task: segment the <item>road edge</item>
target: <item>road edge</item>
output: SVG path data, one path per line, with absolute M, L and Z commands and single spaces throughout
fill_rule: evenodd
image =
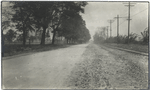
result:
M 103 46 L 116 49 L 128 52 L 138 54 L 146 56 L 150 56 L 149 55 L 148 53 L 145 53 L 133 50 L 126 49 L 117 47 L 112 46 L 108 45 L 110 46 L 106 45 L 103 45 L 102 43 Z

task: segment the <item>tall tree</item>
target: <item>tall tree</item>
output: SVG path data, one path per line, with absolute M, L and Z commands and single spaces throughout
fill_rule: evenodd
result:
M 16 39 L 16 34 L 17 34 L 14 30 L 10 29 L 5 35 L 5 39 L 10 43 L 14 40 L 15 37 Z
M 34 30 L 34 28 L 32 26 L 32 21 L 33 19 L 32 14 L 34 10 L 33 7 L 34 4 L 30 2 L 11 2 L 14 4 L 13 8 L 16 12 L 13 16 L 13 17 L 12 21 L 16 23 L 17 23 L 16 28 L 23 33 L 23 45 L 27 44 L 26 43 L 26 40 L 27 34 L 29 30 Z
M 57 32 L 59 32 L 59 29 L 61 25 L 63 22 L 62 23 L 63 17 L 68 18 L 74 17 L 73 16 L 73 14 L 77 13 L 75 14 L 79 14 L 81 11 L 83 14 L 84 11 L 83 6 L 84 8 L 87 3 L 85 2 L 61 2 L 57 4 L 58 11 L 56 16 L 53 17 L 52 23 L 53 33 L 52 44 L 54 44 L 55 40 L 56 31 Z
M 34 5 L 35 5 L 34 10 L 33 17 L 34 15 L 35 24 L 42 27 L 43 29 L 41 41 L 41 45 L 44 45 L 45 43 L 45 36 L 46 30 L 50 25 L 51 21 L 53 18 L 53 16 L 55 16 L 57 12 L 57 2 L 35 2 Z
M 11 7 L 13 5 L 8 2 L 2 2 L 2 30 L 5 30 L 9 27 L 13 27 L 13 24 L 11 22 L 12 14 L 13 16 L 14 12 Z
M 90 39 L 90 35 L 88 29 L 87 30 L 85 22 L 79 14 L 72 11 L 68 11 L 70 12 L 66 12 L 62 18 L 62 22 L 60 31 L 59 31 L 61 35 L 65 37 L 67 40 L 68 42 L 68 40 L 75 41 L 80 41 L 78 40 L 82 41 L 80 40 L 84 41 L 84 42 L 89 40 Z M 66 14 L 68 13 L 69 15 Z
M 53 35 L 52 44 L 54 44 L 56 32 L 58 32 L 58 28 L 60 27 L 62 22 L 61 18 L 62 14 L 63 16 L 67 11 L 68 13 L 73 11 L 75 13 L 79 14 L 80 12 L 84 12 L 83 6 L 84 7 L 87 3 L 85 2 L 14 2 L 14 4 L 15 4 L 13 8 L 15 8 L 17 13 L 14 15 L 14 19 L 12 19 L 18 23 L 17 27 L 18 29 L 23 31 L 23 44 L 25 44 L 26 36 L 26 32 L 27 34 L 28 30 L 33 23 L 37 25 L 36 26 L 42 27 L 43 29 L 41 41 L 41 45 L 45 44 L 45 36 L 46 30 L 49 26 L 50 27 L 53 29 Z

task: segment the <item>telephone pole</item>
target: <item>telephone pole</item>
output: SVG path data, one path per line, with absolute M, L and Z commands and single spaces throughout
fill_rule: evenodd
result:
M 118 41 L 119 33 L 119 18 L 127 18 L 125 17 L 119 17 L 119 15 L 116 16 L 118 17 L 113 17 L 117 19 L 117 39 Z
M 120 17 L 119 16 L 118 14 L 117 17 L 113 17 L 116 18 L 117 18 L 117 39 L 119 35 L 119 18 L 122 18 Z
M 119 41 L 119 15 L 116 15 L 118 16 L 114 18 L 117 18 L 117 44 Z
M 110 26 L 106 26 L 107 32 L 107 40 L 109 36 L 108 35 L 108 27 Z
M 131 21 L 130 16 L 130 7 L 135 5 L 131 5 L 130 1 L 128 4 L 129 5 L 124 5 L 127 6 L 128 6 L 128 20 L 127 18 L 128 22 L 128 43 L 129 45 L 129 41 L 130 29 L 130 19 Z
M 110 24 L 110 38 L 112 36 L 112 32 L 111 25 L 114 21 L 115 20 L 108 20 L 108 21 Z

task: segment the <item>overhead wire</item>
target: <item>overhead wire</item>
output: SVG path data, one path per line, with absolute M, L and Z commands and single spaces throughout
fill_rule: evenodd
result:
M 124 21 L 119 24 L 119 25 L 123 24 L 126 20 L 124 20 Z M 114 29 L 118 26 L 116 26 L 112 29 Z
M 141 13 L 146 10 L 149 8 L 147 8 L 143 10 L 131 16 L 131 17 L 135 16 L 140 13 Z
M 143 12 L 149 8 L 145 8 L 147 9 L 142 10 L 139 12 L 129 17 L 137 16 L 136 15 Z M 126 20 L 123 21 L 123 22 L 119 24 L 119 25 L 123 24 Z M 114 28 L 116 28 L 115 26 Z

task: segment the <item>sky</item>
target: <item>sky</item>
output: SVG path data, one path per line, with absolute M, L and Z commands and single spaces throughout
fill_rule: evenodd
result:
M 92 37 L 93 37 L 94 34 L 98 27 L 103 27 L 110 26 L 110 23 L 108 23 L 108 20 L 114 20 L 114 22 L 112 24 L 112 36 L 116 36 L 117 34 L 117 20 L 113 18 L 118 16 L 116 15 L 119 15 L 119 17 L 126 17 L 124 18 L 119 18 L 119 35 L 127 35 L 128 33 L 128 19 L 127 21 L 128 13 L 128 7 L 124 5 L 128 5 L 128 2 L 88 2 L 88 5 L 83 9 L 85 10 L 84 14 L 81 14 L 83 18 L 86 22 L 86 26 L 89 30 Z M 131 4 L 135 6 L 131 7 L 130 12 L 130 16 L 132 20 L 130 22 L 130 32 L 137 33 L 135 34 L 142 35 L 140 34 L 147 26 L 148 28 L 148 3 L 146 2 L 135 2 Z M 109 30 L 111 29 L 109 28 L 108 28 Z
M 98 1 L 96 2 L 88 2 L 88 3 L 84 9 L 85 10 L 84 14 L 81 14 L 86 23 L 86 26 L 89 30 L 92 38 L 94 34 L 98 27 L 103 27 L 110 26 L 110 23 L 109 25 L 108 20 L 114 20 L 114 22 L 112 24 L 112 36 L 116 36 L 117 34 L 117 20 L 113 18 L 116 17 L 118 15 L 121 17 L 127 17 L 125 18 L 119 18 L 119 34 L 122 35 L 127 35 L 128 33 L 128 19 L 127 21 L 128 13 L 128 7 L 124 5 L 128 5 L 128 2 L 102 2 Z M 138 35 L 142 35 L 140 34 L 147 26 L 148 28 L 148 3 L 146 2 L 134 2 L 133 7 L 131 7 L 130 11 L 130 15 L 132 20 L 130 22 L 130 32 L 137 33 Z M 9 6 L 9 3 L 5 2 L 6 3 L 2 5 L 4 6 Z M 109 30 L 111 29 L 109 28 L 108 28 Z M 124 4 L 125 3 L 127 4 Z

